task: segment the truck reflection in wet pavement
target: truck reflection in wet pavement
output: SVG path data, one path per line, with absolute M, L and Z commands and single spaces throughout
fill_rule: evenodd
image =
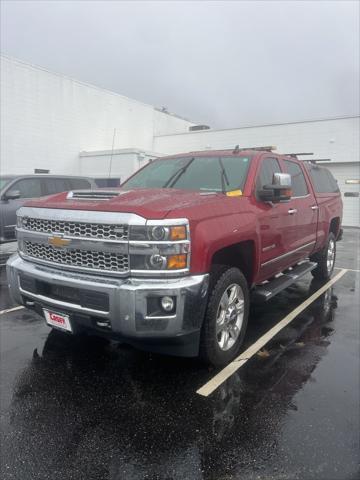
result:
M 297 319 L 267 346 L 267 354 L 255 357 L 217 389 L 209 398 L 203 398 L 195 394 L 196 389 L 214 374 L 193 360 L 165 357 L 144 353 L 97 338 L 77 338 L 53 331 L 47 336 L 42 352 L 34 351 L 32 359 L 17 379 L 10 409 L 10 421 L 5 433 L 3 456 L 18 479 L 138 479 L 185 479 L 259 478 L 265 467 L 267 478 L 305 478 L 327 478 L 327 468 L 332 471 L 334 465 L 327 466 L 311 457 L 312 441 L 305 438 L 298 452 L 291 453 L 284 442 L 285 419 L 299 408 L 293 398 L 312 378 L 312 374 L 330 347 L 338 299 L 330 288 Z M 261 314 L 266 315 L 267 306 L 262 310 L 258 307 L 250 336 L 258 337 L 263 325 Z M 320 287 L 314 280 L 306 297 Z M 291 291 L 286 300 L 284 304 L 291 303 Z M 294 295 L 294 302 L 299 303 L 299 295 Z M 294 454 L 298 460 L 292 465 Z

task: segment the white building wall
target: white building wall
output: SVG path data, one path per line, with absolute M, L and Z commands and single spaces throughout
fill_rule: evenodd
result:
M 153 137 L 164 135 L 171 133 L 185 133 L 189 131 L 189 127 L 195 124 L 180 118 L 174 115 L 164 113 L 154 108 L 154 122 Z M 153 138 L 151 144 L 151 148 L 153 148 Z
M 339 187 L 342 193 L 343 207 L 343 225 L 348 226 L 359 226 L 360 220 L 360 184 L 350 184 L 346 182 L 349 180 L 353 180 L 357 179 L 359 182 L 360 176 L 360 163 L 352 164 L 354 163 L 339 163 L 337 164 L 326 165 L 332 172 L 335 178 L 337 179 Z M 355 196 L 349 196 L 351 195 L 357 195 Z
M 68 78 L 8 57 L 1 56 L 1 173 L 33 173 L 34 168 L 50 168 L 51 173 L 80 174 L 79 151 L 100 150 L 111 149 L 114 141 L 114 149 L 133 147 L 152 150 L 154 134 L 162 134 L 187 131 L 192 123 L 172 115 L 158 111 L 153 107 L 109 91 Z
M 285 153 L 313 152 L 314 156 L 299 158 L 330 158 L 331 162 L 326 165 L 337 180 L 341 191 L 344 205 L 344 212 L 343 225 L 348 226 L 359 226 L 359 196 L 348 197 L 344 194 L 351 192 L 359 195 L 359 184 L 347 185 L 346 180 L 351 179 L 360 180 L 360 154 L 359 150 L 360 142 L 360 132 L 359 117 L 344 118 L 331 119 L 285 124 L 257 126 L 223 130 L 209 130 L 157 136 L 154 142 L 154 150 L 169 154 L 208 149 L 224 149 L 233 148 L 237 144 L 241 147 L 276 146 L 278 152 Z
M 162 155 L 156 154 L 153 152 L 136 149 L 115 149 L 114 151 L 108 150 L 102 151 L 80 152 L 80 174 L 86 176 L 95 177 L 103 177 L 120 178 L 122 183 L 124 181 L 136 171 L 143 166 L 149 161 L 149 160 Z
M 339 180 L 339 185 L 343 194 L 347 191 L 359 191 L 359 185 L 346 185 L 346 178 L 359 179 L 359 156 L 359 117 L 342 118 L 274 125 L 266 125 L 220 130 L 188 131 L 192 123 L 178 117 L 160 111 L 153 107 L 109 91 L 68 78 L 8 57 L 1 56 L 1 110 L 0 123 L 1 129 L 0 174 L 24 174 L 33 172 L 35 168 L 49 169 L 54 174 L 78 174 L 102 177 L 108 176 L 111 154 L 112 158 L 111 177 L 119 177 L 123 180 L 154 156 L 197 150 L 231 148 L 238 144 L 242 147 L 250 146 L 275 145 L 279 152 L 314 152 L 314 158 L 331 158 L 332 162 L 328 166 Z M 345 225 L 359 225 L 359 197 L 344 197 L 345 213 Z
M 301 152 L 314 152 L 314 158 L 331 158 L 333 162 L 359 162 L 359 117 L 349 117 L 351 118 L 332 119 L 285 124 L 258 126 L 221 130 L 205 130 L 180 134 L 164 135 L 155 137 L 153 150 L 169 153 L 168 154 L 199 150 L 211 149 L 232 148 L 237 144 L 241 147 L 276 146 L 278 151 L 282 153 Z

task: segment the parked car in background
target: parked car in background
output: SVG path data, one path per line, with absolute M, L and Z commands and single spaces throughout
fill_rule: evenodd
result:
M 120 177 L 110 177 L 112 178 L 106 177 L 97 177 L 93 179 L 98 188 L 116 188 L 120 186 L 121 182 L 121 181 Z
M 0 177 L 0 243 L 8 242 L 15 240 L 16 214 L 17 209 L 23 205 L 27 200 L 74 189 L 95 189 L 97 187 L 94 181 L 88 178 L 84 177 L 45 175 L 33 174 L 35 175 L 8 175 Z

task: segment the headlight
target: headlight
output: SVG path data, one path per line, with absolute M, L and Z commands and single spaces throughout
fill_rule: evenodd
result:
M 138 255 L 134 254 L 130 255 L 130 260 L 131 270 L 182 270 L 187 268 L 188 264 L 188 254 L 162 255 L 157 253 L 150 255 Z
M 149 257 L 149 263 L 152 268 L 157 269 L 161 269 L 166 267 L 167 260 L 166 257 L 163 256 L 158 254 L 154 254 Z
M 154 271 L 175 271 L 179 270 L 183 271 L 189 269 L 190 255 L 190 243 L 188 223 L 186 219 L 176 220 L 162 221 L 148 221 L 148 224 L 143 226 L 137 225 L 130 225 L 129 232 L 129 241 L 130 269 L 135 272 Z
M 179 241 L 187 239 L 187 229 L 186 225 L 167 226 L 157 225 L 152 226 L 130 226 L 129 240 L 138 241 Z
M 28 217 L 26 216 L 17 216 L 17 227 L 20 228 L 27 228 L 28 222 Z
M 150 235 L 151 238 L 156 241 L 161 241 L 166 240 L 169 234 L 169 228 L 161 226 L 153 226 L 155 227 L 151 227 L 149 231 Z

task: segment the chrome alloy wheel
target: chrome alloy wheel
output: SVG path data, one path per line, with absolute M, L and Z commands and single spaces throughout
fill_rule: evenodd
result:
M 329 274 L 332 270 L 334 266 L 335 258 L 335 241 L 331 238 L 329 241 L 328 245 L 327 256 L 327 268 Z
M 242 288 L 237 284 L 233 284 L 226 288 L 226 289 L 221 297 L 217 313 L 216 322 L 216 336 L 218 344 L 221 350 L 224 351 L 231 349 L 239 337 L 244 317 L 244 294 Z

